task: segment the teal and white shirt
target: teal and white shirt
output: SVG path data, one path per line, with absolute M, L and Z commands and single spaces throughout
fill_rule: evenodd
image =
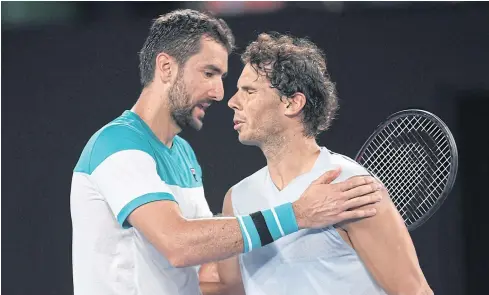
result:
M 105 126 L 92 136 L 85 147 L 74 170 L 71 191 L 71 212 L 73 231 L 73 279 L 75 295 L 107 295 L 111 294 L 124 295 L 132 294 L 136 295 L 175 295 L 200 294 L 197 267 L 174 268 L 163 255 L 147 241 L 141 233 L 127 222 L 127 218 L 133 210 L 140 206 L 153 201 L 165 200 L 177 202 L 183 215 L 190 219 L 213 216 L 205 199 L 202 181 L 202 172 L 191 146 L 179 136 L 175 137 L 171 149 L 164 145 L 138 115 L 130 111 L 125 111 L 122 115 Z

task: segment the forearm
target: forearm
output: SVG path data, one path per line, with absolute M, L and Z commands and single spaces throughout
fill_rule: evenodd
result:
M 275 219 L 269 209 L 259 212 L 240 216 L 190 220 L 183 217 L 175 203 L 163 202 L 154 202 L 135 211 L 128 218 L 130 224 L 142 232 L 149 242 L 165 256 L 174 267 L 185 267 L 204 264 L 211 261 L 219 261 L 241 253 L 245 253 L 265 245 L 285 235 L 289 234 L 298 230 L 291 202 L 275 207 L 278 222 L 282 223 L 283 235 L 276 229 L 271 233 L 263 219 L 256 219 L 252 216 L 263 214 L 267 216 L 268 223 L 273 224 L 277 227 Z M 269 237 L 263 236 L 265 230 Z M 266 238 L 261 240 L 260 235 Z
M 171 248 L 173 250 L 169 258 L 172 264 L 176 267 L 184 267 L 202 264 L 212 261 L 216 261 L 225 259 L 243 252 L 243 238 L 237 218 L 213 218 L 211 219 L 183 220 L 176 225 L 169 237 L 162 237 L 162 239 L 169 238 L 173 244 Z
M 378 187 L 366 178 L 355 178 L 346 182 L 331 185 L 322 183 L 332 181 L 334 173 L 328 172 L 316 180 L 295 203 L 285 203 L 276 207 L 245 215 L 234 217 L 188 220 L 182 214 L 177 203 L 168 200 L 148 203 L 135 209 L 128 217 L 127 222 L 140 231 L 147 238 L 149 242 L 165 256 L 174 267 L 184 267 L 202 264 L 212 261 L 223 260 L 241 253 L 245 253 L 273 242 L 282 237 L 295 232 L 304 227 L 321 228 L 348 219 L 356 219 L 375 215 L 375 209 L 365 210 L 349 210 L 362 205 L 377 202 L 380 198 L 373 193 Z M 229 190 L 226 199 L 231 199 Z M 331 193 L 332 197 L 323 199 Z

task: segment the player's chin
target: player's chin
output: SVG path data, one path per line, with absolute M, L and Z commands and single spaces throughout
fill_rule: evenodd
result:
M 202 119 L 195 117 L 193 117 L 191 123 L 190 121 L 190 125 L 194 130 L 199 131 L 203 128 L 203 123 Z
M 242 132 L 240 132 L 238 136 L 238 139 L 241 144 L 246 145 L 256 145 L 256 142 L 252 140 L 252 139 L 248 137 L 250 136 L 246 136 L 246 133 Z

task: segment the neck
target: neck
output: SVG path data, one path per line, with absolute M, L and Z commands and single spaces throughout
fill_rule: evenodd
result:
M 294 179 L 302 174 L 309 172 L 313 167 L 320 153 L 320 149 L 314 138 L 305 137 L 302 133 L 302 130 L 291 130 L 278 137 L 270 140 L 261 146 L 261 148 L 266 158 L 271 179 L 280 191 L 284 188 Z
M 175 123 L 171 116 L 168 100 L 165 91 L 157 91 L 150 86 L 143 90 L 135 105 L 133 106 L 132 111 L 138 115 L 150 128 L 154 134 L 158 137 L 163 144 L 170 148 L 173 143 L 173 139 L 181 130 Z

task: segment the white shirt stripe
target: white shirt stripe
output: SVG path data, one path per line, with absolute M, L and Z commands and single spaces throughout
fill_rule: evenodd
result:
M 248 250 L 251 251 L 253 247 L 251 241 L 251 237 L 250 237 L 246 227 L 244 223 L 244 221 L 243 221 L 241 216 L 237 216 L 239 221 L 245 232 L 245 234 L 249 248 Z
M 276 222 L 282 237 L 285 235 L 285 234 L 282 227 L 275 210 L 272 206 L 271 211 L 272 213 Z

